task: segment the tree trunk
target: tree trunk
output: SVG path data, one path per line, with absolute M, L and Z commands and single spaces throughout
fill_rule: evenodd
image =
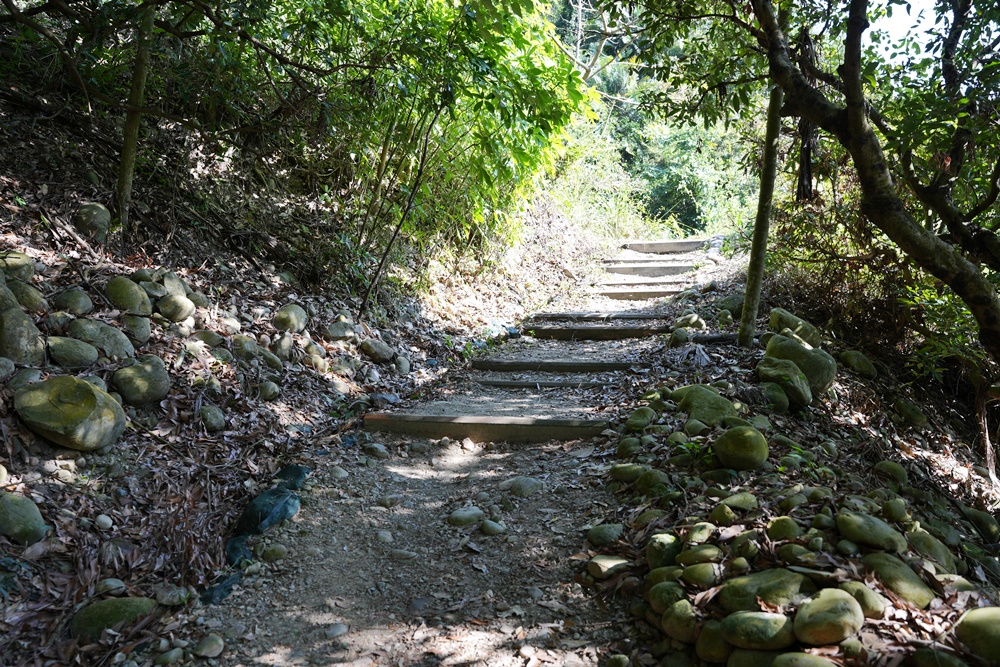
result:
M 136 157 L 144 96 L 144 89 L 148 71 L 151 32 L 153 28 L 154 10 L 151 5 L 142 10 L 137 31 L 137 48 L 125 125 L 117 189 L 117 206 L 123 234 L 123 243 L 127 241 L 132 231 L 129 217 Z
M 798 127 L 800 139 L 799 166 L 796 191 L 796 199 L 800 202 L 812 201 L 814 195 L 813 186 L 812 155 L 816 137 L 815 126 L 807 119 L 800 117 Z
M 868 220 L 883 232 L 919 267 L 948 285 L 967 306 L 978 324 L 980 342 L 994 360 L 1000 362 L 1000 300 L 994 287 L 986 278 L 980 268 L 967 259 L 953 246 L 923 227 L 910 215 L 897 191 L 880 143 L 868 121 L 868 105 L 862 90 L 861 35 L 867 26 L 867 0 L 851 0 L 844 62 L 838 71 L 844 83 L 845 108 L 832 103 L 823 93 L 809 83 L 792 62 L 773 7 L 770 0 L 751 0 L 762 30 L 762 43 L 767 49 L 771 78 L 784 90 L 786 98 L 784 114 L 810 118 L 819 127 L 835 136 L 850 154 L 862 191 L 861 210 Z
M 357 318 L 359 322 L 367 312 L 371 297 L 377 287 L 386 265 L 392 249 L 413 206 L 416 194 L 422 184 L 423 176 L 427 162 L 427 157 L 431 134 L 444 107 L 440 106 L 430 119 L 423 136 L 421 150 L 416 174 L 412 182 L 406 203 L 393 233 L 387 243 L 375 272 L 363 295 Z
M 780 132 L 783 95 L 781 87 L 776 85 L 771 89 L 768 108 L 759 196 L 749 263 L 745 296 L 738 338 L 738 344 L 742 347 L 751 347 L 754 343 L 755 325 L 759 306 L 761 289 L 764 273 L 769 226 L 778 159 L 778 144 Z

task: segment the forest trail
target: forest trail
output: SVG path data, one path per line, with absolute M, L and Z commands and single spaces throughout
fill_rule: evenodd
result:
M 699 243 L 667 258 L 661 245 L 654 254 L 626 248 L 608 264 L 608 276 L 529 319 L 517 335 L 428 392 L 424 401 L 397 411 L 368 414 L 363 432 L 344 434 L 337 447 L 313 452 L 299 515 L 264 536 L 255 548 L 258 558 L 236 590 L 219 605 L 203 607 L 175 622 L 196 624 L 225 640 L 225 652 L 215 660 L 221 665 L 427 665 L 517 667 L 545 665 L 594 666 L 608 651 L 628 653 L 631 643 L 625 612 L 614 601 L 607 605 L 575 581 L 588 557 L 585 532 L 620 510 L 614 496 L 605 489 L 609 419 L 646 379 L 651 360 L 663 348 L 667 297 L 692 283 L 691 270 L 706 257 Z M 636 280 L 636 266 L 647 272 Z

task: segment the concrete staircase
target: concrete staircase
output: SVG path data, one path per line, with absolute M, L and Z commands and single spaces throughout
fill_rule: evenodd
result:
M 705 239 L 674 241 L 625 243 L 619 255 L 605 260 L 606 278 L 591 288 L 595 304 L 607 306 L 587 311 L 540 312 L 528 317 L 521 327 L 525 337 L 508 342 L 497 356 L 472 360 L 470 372 L 442 390 L 440 398 L 400 412 L 377 412 L 366 415 L 364 425 L 367 430 L 431 438 L 471 439 L 482 442 L 540 442 L 589 438 L 608 428 L 608 421 L 601 416 L 599 395 L 623 381 L 622 372 L 641 372 L 644 367 L 629 356 L 630 341 L 670 333 L 657 300 L 674 295 L 691 286 L 697 263 L 705 258 Z M 632 302 L 626 311 L 612 307 L 620 301 Z

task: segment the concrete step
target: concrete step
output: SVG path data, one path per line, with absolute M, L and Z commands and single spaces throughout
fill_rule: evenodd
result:
M 475 381 L 480 385 L 492 387 L 515 389 L 530 389 L 563 388 L 573 389 L 584 388 L 597 388 L 606 386 L 610 383 L 591 380 L 511 380 L 481 379 Z
M 661 254 L 669 254 L 699 251 L 704 247 L 708 240 L 703 238 L 699 239 L 691 239 L 649 242 L 630 242 L 623 245 L 625 249 L 632 250 L 638 252 Z
M 608 273 L 654 277 L 677 276 L 692 272 L 696 268 L 694 264 L 684 263 L 642 262 L 620 262 L 604 266 Z
M 467 437 L 479 442 L 500 442 L 529 443 L 546 442 L 552 440 L 570 440 L 594 437 L 609 427 L 607 420 L 563 419 L 520 417 L 474 416 L 469 415 L 455 416 L 428 415 L 399 413 L 370 413 L 363 418 L 365 430 L 432 438 L 449 437 L 455 439 L 463 439 Z
M 597 294 L 603 297 L 616 300 L 624 300 L 639 301 L 673 296 L 683 291 L 680 287 L 671 287 L 651 288 L 637 287 L 639 288 L 604 289 L 597 292 Z
M 507 372 L 514 372 L 533 371 L 558 373 L 569 372 L 579 372 L 583 373 L 628 370 L 634 367 L 645 367 L 645 365 L 639 365 L 628 362 L 619 362 L 565 359 L 530 360 L 474 359 L 471 363 L 471 367 L 477 370 Z
M 607 326 L 593 325 L 575 326 L 537 325 L 524 328 L 535 338 L 561 340 L 620 340 L 645 337 L 670 333 L 672 329 L 665 326 Z
M 634 275 L 614 274 L 606 279 L 599 282 L 598 285 L 604 287 L 627 287 L 650 286 L 676 286 L 684 288 L 690 285 L 690 276 L 667 276 L 663 277 Z
M 543 312 L 533 314 L 526 319 L 525 324 L 527 325 L 534 321 L 600 321 L 623 320 L 663 320 L 665 315 L 641 311 L 622 311 L 614 312 L 578 311 L 576 312 Z

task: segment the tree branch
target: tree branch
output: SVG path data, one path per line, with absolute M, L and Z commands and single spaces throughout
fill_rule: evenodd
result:
M 997 200 L 1000 195 L 1000 159 L 995 164 L 992 172 L 990 176 L 990 186 L 987 194 L 982 201 L 971 209 L 969 213 L 969 218 L 974 219 L 990 208 Z M 990 228 L 996 229 L 996 225 L 1000 225 L 1000 220 Z
M 12 0 L 0 0 L 14 21 L 22 24 L 40 34 L 56 48 L 60 55 L 69 74 L 84 95 L 88 112 L 91 111 L 91 104 L 87 92 L 87 87 L 78 70 L 74 58 L 59 37 L 47 27 L 22 13 Z

